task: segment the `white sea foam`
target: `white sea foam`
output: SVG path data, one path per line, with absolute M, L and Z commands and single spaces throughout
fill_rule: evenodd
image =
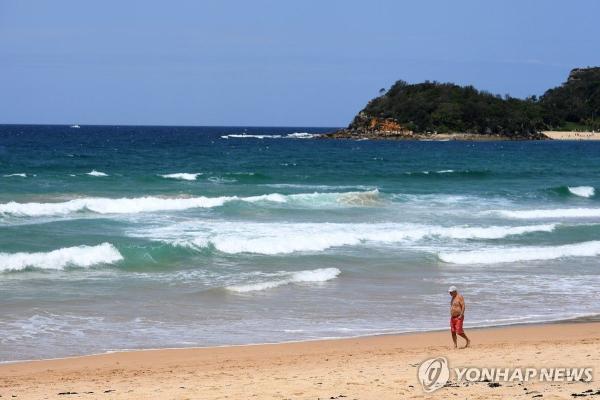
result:
M 319 252 L 335 247 L 365 245 L 381 246 L 397 243 L 406 243 L 410 244 L 422 239 L 439 237 L 462 240 L 467 239 L 497 239 L 512 235 L 519 235 L 532 232 L 550 232 L 555 228 L 555 224 L 509 227 L 496 226 L 486 227 L 445 227 L 414 224 L 380 223 L 369 224 L 365 223 L 350 224 L 328 223 L 239 223 L 235 222 L 207 223 L 186 222 L 164 227 L 132 232 L 132 236 L 142 237 L 165 242 L 178 246 L 199 249 L 213 247 L 217 250 L 228 254 L 250 253 L 270 255 L 300 252 Z
M 211 183 L 222 184 L 233 183 L 237 182 L 237 180 L 233 178 L 227 178 L 215 176 L 213 176 L 208 178 L 208 181 L 213 182 Z
M 260 291 L 277 287 L 294 283 L 317 282 L 324 282 L 335 278 L 342 272 L 337 268 L 319 268 L 321 269 L 299 271 L 290 273 L 286 273 L 286 275 L 280 279 L 272 280 L 242 285 L 230 286 L 227 289 L 234 292 L 243 293 L 255 291 Z
M 479 174 L 486 173 L 486 171 L 466 170 L 442 169 L 444 170 L 430 170 L 416 171 L 404 172 L 403 175 L 417 175 L 415 176 L 424 175 L 447 174 L 466 174 L 464 175 L 473 174 Z
M 103 198 L 88 198 L 76 199 L 64 202 L 48 203 L 21 203 L 11 202 L 0 205 L 0 214 L 5 214 L 17 216 L 40 216 L 65 215 L 78 212 L 87 211 L 102 214 L 120 214 L 129 213 L 152 212 L 166 210 L 182 210 L 192 208 L 207 208 L 220 206 L 232 198 L 223 197 L 211 198 L 204 197 L 190 198 L 174 198 L 142 197 L 140 198 L 121 198 L 117 199 Z
M 285 138 L 300 139 L 311 139 L 316 137 L 320 135 L 316 134 L 312 134 L 305 132 L 295 132 L 285 136 Z
M 123 260 L 122 256 L 116 248 L 111 243 L 104 243 L 94 246 L 82 246 L 63 248 L 48 252 L 44 252 L 28 253 L 24 252 L 16 253 L 0 253 L 0 271 L 17 270 L 21 270 L 28 267 L 44 269 L 62 269 L 68 266 L 85 267 L 101 264 L 111 264 Z
M 589 241 L 581 243 L 557 246 L 541 246 L 537 247 L 531 246 L 527 247 L 499 248 L 471 251 L 449 252 L 440 253 L 438 256 L 442 261 L 455 264 L 489 264 L 519 262 L 541 260 L 550 260 L 568 257 L 590 257 L 600 255 L 600 241 Z
M 523 210 L 495 210 L 490 212 L 506 217 L 517 219 L 541 219 L 564 218 L 596 218 L 600 217 L 600 208 L 562 208 L 558 209 L 545 209 Z
M 226 139 L 234 138 L 237 139 L 277 139 L 283 137 L 280 135 L 263 135 L 241 134 L 231 134 L 229 135 L 222 135 L 221 138 Z
M 83 198 L 60 202 L 39 203 L 35 202 L 27 203 L 10 202 L 0 204 L 0 215 L 25 216 L 33 217 L 59 215 L 67 215 L 73 213 L 87 211 L 102 214 L 119 214 L 164 211 L 173 211 L 197 208 L 210 208 L 222 206 L 227 203 L 237 201 L 253 203 L 261 202 L 280 203 L 287 203 L 304 207 L 308 207 L 332 205 L 340 205 L 351 206 L 364 205 L 373 201 L 379 193 L 371 190 L 371 192 L 323 193 L 315 193 L 284 195 L 276 193 L 246 197 L 230 196 L 210 197 L 169 198 L 157 197 L 121 198 Z
M 96 177 L 105 177 L 109 175 L 106 173 L 94 170 L 93 170 L 86 174 L 88 175 Z
M 408 175 L 418 175 L 441 174 L 447 174 L 456 172 L 456 171 L 451 169 L 447 169 L 445 170 L 430 171 L 426 170 L 417 172 L 406 172 L 403 174 Z
M 5 177 L 23 177 L 23 178 L 27 177 L 27 174 L 25 173 L 14 173 L 10 174 L 2 175 Z
M 370 191 L 379 190 L 373 186 L 355 185 L 336 185 L 314 184 L 305 184 L 283 183 L 279 183 L 275 184 L 264 184 L 260 186 L 275 188 L 290 188 L 294 189 L 315 190 L 353 190 Z
M 191 181 L 196 180 L 198 176 L 202 175 L 202 173 L 172 173 L 170 174 L 166 174 L 160 175 L 161 177 L 169 179 L 184 180 Z
M 241 199 L 247 202 L 256 202 L 265 201 L 279 203 L 285 203 L 290 199 L 294 199 L 296 195 L 284 195 L 276 193 L 271 193 L 273 194 L 269 194 L 254 196 L 246 197 Z
M 307 132 L 295 132 L 290 134 L 284 135 L 275 134 L 271 135 L 265 134 L 260 135 L 248 134 L 236 134 L 222 135 L 221 138 L 224 139 L 283 139 L 311 139 L 320 135 L 316 134 L 311 134 Z
M 594 188 L 590 186 L 578 186 L 576 187 L 568 187 L 569 192 L 577 196 L 588 198 L 594 196 L 595 192 Z

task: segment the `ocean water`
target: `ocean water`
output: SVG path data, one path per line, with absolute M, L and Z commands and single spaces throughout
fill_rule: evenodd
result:
M 317 140 L 313 136 L 330 128 L 122 127 L 0 126 L 0 361 L 46 358 L 127 349 L 260 343 L 439 329 L 447 326 L 449 298 L 446 287 L 456 284 L 467 300 L 467 327 L 546 321 L 600 314 L 600 142 L 390 142 Z

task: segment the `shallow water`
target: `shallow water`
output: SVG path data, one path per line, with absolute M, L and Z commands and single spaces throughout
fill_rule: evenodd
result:
M 600 195 L 600 144 L 569 142 L 412 142 L 322 141 L 309 135 L 329 130 L 324 128 L 244 128 L 116 127 L 0 126 L 0 339 L 0 361 L 54 357 L 122 349 L 272 342 L 444 328 L 447 323 L 448 285 L 457 284 L 468 302 L 466 327 L 555 320 L 600 313 Z

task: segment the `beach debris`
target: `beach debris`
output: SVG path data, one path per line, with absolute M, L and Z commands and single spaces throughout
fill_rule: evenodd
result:
M 61 392 L 57 394 L 59 395 L 75 395 L 79 393 L 77 392 L 65 391 L 67 392 Z
M 459 387 L 461 386 L 457 383 L 452 382 L 448 382 L 443 386 L 446 387 Z
M 595 391 L 592 389 L 588 389 L 579 393 L 572 393 L 571 396 L 574 397 L 579 397 L 596 396 L 600 396 L 600 389 L 599 389 Z
M 493 388 L 499 387 L 502 386 L 500 383 L 496 382 L 490 382 L 489 384 L 488 382 L 488 387 Z

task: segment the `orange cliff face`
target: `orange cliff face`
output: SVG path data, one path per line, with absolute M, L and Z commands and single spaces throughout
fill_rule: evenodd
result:
M 368 130 L 373 131 L 389 133 L 413 133 L 401 125 L 395 120 L 391 118 L 381 119 L 372 116 L 368 123 Z
M 376 139 L 381 138 L 414 139 L 414 135 L 412 131 L 402 125 L 396 120 L 392 118 L 385 118 L 370 116 L 362 112 L 357 115 L 348 128 L 337 131 L 321 137 L 342 138 L 365 138 Z

